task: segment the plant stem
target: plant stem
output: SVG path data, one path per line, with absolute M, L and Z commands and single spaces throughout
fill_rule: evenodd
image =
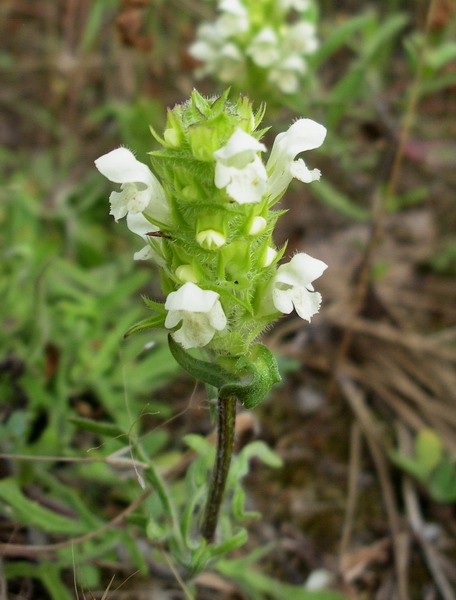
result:
M 202 535 L 209 542 L 213 542 L 219 514 L 231 461 L 234 438 L 236 410 L 236 397 L 218 398 L 217 439 L 217 444 L 215 462 L 204 518 L 202 529 Z

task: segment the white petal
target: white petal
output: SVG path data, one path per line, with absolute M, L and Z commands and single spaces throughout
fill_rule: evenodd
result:
M 247 11 L 240 1 L 241 0 L 219 0 L 219 9 L 220 11 L 241 16 L 245 15 Z
M 252 57 L 254 63 L 261 67 L 268 67 L 275 63 L 279 57 L 277 34 L 270 28 L 265 28 L 258 33 L 253 39 L 251 43 L 246 50 L 246 54 Z
M 209 319 L 211 326 L 215 329 L 220 331 L 224 329 L 227 324 L 227 320 L 225 314 L 221 305 L 219 301 L 217 301 L 212 309 L 209 314 Z
M 307 54 L 311 54 L 315 52 L 319 44 L 316 35 L 316 29 L 314 24 L 305 21 L 301 21 L 290 26 L 286 36 L 286 42 L 288 47 L 291 52 L 297 52 Z
M 304 319 L 310 321 L 312 316 L 318 312 L 321 304 L 321 295 L 317 292 L 312 292 L 303 287 L 294 287 L 286 289 L 280 289 L 276 287 L 273 291 L 273 302 L 276 309 L 285 314 L 290 314 L 294 307 L 298 315 Z
M 230 169 L 231 181 L 226 187 L 227 194 L 240 204 L 253 203 L 260 202 L 265 192 L 267 175 L 263 164 L 257 156 L 258 161 L 254 161 L 242 170 L 234 169 Z
M 216 330 L 225 329 L 227 321 L 217 293 L 210 290 L 203 290 L 191 282 L 187 282 L 175 292 L 170 293 L 165 303 L 165 307 L 168 311 L 165 323 L 166 328 L 174 328 L 182 319 L 182 325 L 180 329 L 172 334 L 175 340 L 179 342 L 185 349 L 206 346 L 212 339 Z
M 310 183 L 313 181 L 320 180 L 321 175 L 321 171 L 318 169 L 309 170 L 302 159 L 298 159 L 297 161 L 293 161 L 290 166 L 290 174 L 295 178 L 302 182 L 306 183 Z
M 145 165 L 136 159 L 133 153 L 125 148 L 119 148 L 110 152 L 95 160 L 95 165 L 100 172 L 111 181 L 117 183 L 124 183 L 133 182 L 142 183 L 148 187 L 151 183 L 154 177 L 149 168 Z
M 185 349 L 203 347 L 211 341 L 215 333 L 215 329 L 209 325 L 207 315 L 198 313 L 194 313 L 186 316 L 180 329 L 172 334 L 174 339 L 182 345 Z
M 237 46 L 232 43 L 226 43 L 221 49 L 213 66 L 218 77 L 223 82 L 230 82 L 240 77 L 241 77 L 245 65 L 244 56 Z
M 110 208 L 110 212 L 114 217 L 116 221 L 124 217 L 128 212 L 127 202 L 125 200 L 125 195 L 120 192 L 111 192 L 109 198 Z
M 291 313 L 294 308 L 292 298 L 292 288 L 284 290 L 274 287 L 272 292 L 273 300 L 274 307 L 279 311 L 285 314 Z
M 111 208 L 110 214 L 114 215 L 116 221 L 123 217 L 127 212 L 140 213 L 146 209 L 152 199 L 151 192 L 149 188 L 143 190 L 139 190 L 136 183 L 123 183 L 121 192 L 112 192 L 109 199 Z M 138 184 L 142 186 L 144 184 Z
M 136 260 L 147 260 L 151 258 L 153 258 L 154 254 L 150 246 L 145 246 L 139 251 L 135 252 L 133 256 L 135 261 Z
M 310 322 L 312 316 L 319 312 L 322 298 L 318 292 L 310 292 L 304 288 L 293 288 L 293 302 L 297 313 L 301 318 Z
M 165 303 L 165 310 L 183 310 L 191 312 L 209 312 L 213 307 L 215 303 L 219 298 L 219 294 L 210 290 L 203 290 L 191 282 L 187 282 L 175 292 L 169 294 Z
M 303 151 L 319 147 L 323 142 L 326 135 L 326 128 L 312 120 L 308 119 L 300 119 L 291 125 L 288 131 L 280 134 L 276 138 L 267 165 L 267 169 L 270 174 L 269 182 L 269 192 L 272 200 L 278 198 L 285 191 L 291 180 L 294 172 L 305 181 L 311 177 L 313 181 L 318 178 L 319 174 L 318 170 L 309 171 L 303 162 L 296 164 L 292 161 L 297 154 Z
M 157 252 L 149 245 L 147 245 L 133 255 L 134 260 L 149 260 L 149 259 L 153 260 L 156 265 L 162 268 L 164 268 L 167 264 L 162 255 Z
M 268 170 L 273 167 L 279 160 L 283 156 L 293 159 L 301 152 L 317 148 L 321 146 L 326 136 L 327 129 L 320 124 L 310 119 L 303 118 L 294 122 L 287 131 L 280 134 L 276 137 L 267 166 Z
M 216 187 L 220 189 L 225 188 L 229 196 L 241 204 L 259 202 L 264 194 L 266 188 L 267 172 L 257 153 L 266 150 L 265 146 L 253 137 L 242 130 L 238 128 L 224 146 L 213 154 L 216 161 L 215 176 L 214 180 Z
M 230 182 L 232 177 L 231 172 L 232 168 L 224 164 L 217 160 L 215 168 L 214 183 L 218 189 L 222 189 L 226 187 Z
M 328 266 L 323 261 L 316 259 L 305 253 L 298 253 L 292 257 L 289 263 L 284 264 L 279 267 L 275 279 L 276 282 L 291 286 L 304 287 L 308 287 L 310 283 L 321 276 Z
M 128 213 L 127 218 L 127 225 L 130 230 L 131 231 L 136 234 L 139 235 L 145 239 L 147 239 L 147 234 L 153 232 L 159 231 L 159 228 L 154 225 L 147 220 L 141 213 Z
M 178 310 L 169 310 L 164 323 L 166 328 L 172 328 L 176 326 L 183 319 L 185 315 L 184 311 Z
M 320 277 L 327 267 L 325 263 L 304 253 L 301 253 L 294 256 L 289 263 L 279 267 L 275 276 L 272 293 L 274 306 L 283 313 L 288 314 L 293 310 L 293 305 L 300 317 L 309 321 L 314 314 L 318 312 L 321 302 L 321 296 L 318 292 L 314 292 L 311 282 Z
M 248 162 L 252 161 L 255 154 L 260 151 L 266 151 L 265 145 L 260 142 L 255 138 L 238 127 L 235 132 L 230 137 L 226 145 L 214 152 L 214 158 L 217 160 L 229 161 L 231 159 L 246 156 L 245 161 Z M 230 166 L 235 166 L 231 161 Z

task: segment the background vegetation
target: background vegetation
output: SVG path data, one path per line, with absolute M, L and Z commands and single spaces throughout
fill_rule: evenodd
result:
M 212 3 L 193 0 L 57 0 L 4 0 L 0 6 L 0 553 L 0 597 L 11 599 L 134 598 L 336 598 L 336 591 L 312 592 L 309 577 L 322 573 L 346 598 L 455 599 L 456 401 L 456 265 L 455 209 L 456 19 L 452 1 L 319 2 L 320 49 L 313 58 L 311 75 L 296 96 L 255 97 L 255 90 L 245 90 L 257 104 L 268 102 L 267 122 L 274 126 L 265 144 L 299 115 L 324 123 L 330 132 L 323 148 L 306 159 L 324 173 L 319 185 L 294 187 L 281 204 L 289 210 L 276 241 L 290 240 L 287 252 L 305 251 L 330 265 L 319 286 L 325 303 L 309 328 L 291 316 L 281 321 L 264 342 L 278 355 L 285 381 L 261 407 L 238 417 L 238 449 L 253 438 L 266 441 L 285 462 L 278 470 L 252 460 L 245 482 L 250 507 L 261 512 L 262 519 L 249 521 L 249 543 L 188 584 L 158 566 L 164 555 L 151 530 L 144 532 L 147 514 L 161 514 L 156 497 L 143 491 L 144 465 L 132 455 L 130 441 L 139 437 L 179 497 L 187 465 L 199 450 L 189 433 L 210 437 L 212 429 L 204 390 L 178 371 L 161 336 L 144 334 L 121 340 L 129 326 L 147 314 L 139 295 L 160 296 L 158 277 L 152 265 L 132 262 L 138 240 L 107 214 L 110 185 L 96 172 L 92 160 L 121 144 L 136 150 L 137 159 L 147 162 L 147 152 L 156 147 L 147 127 L 163 128 L 166 108 L 187 98 L 195 85 L 208 96 L 222 90 L 210 79 L 195 83 L 188 47 L 201 20 L 213 16 Z M 89 418 L 101 423 L 92 430 L 81 420 Z

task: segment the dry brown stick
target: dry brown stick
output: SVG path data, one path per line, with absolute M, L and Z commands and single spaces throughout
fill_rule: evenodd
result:
M 336 390 L 338 372 L 342 365 L 351 345 L 354 335 L 353 321 L 357 318 L 362 309 L 368 289 L 371 263 L 375 252 L 381 240 L 382 236 L 385 207 L 389 199 L 394 195 L 404 155 L 405 146 L 408 139 L 419 96 L 419 88 L 421 81 L 426 43 L 424 43 L 419 55 L 417 69 L 412 83 L 410 96 L 406 107 L 403 124 L 400 132 L 398 145 L 391 171 L 388 177 L 386 192 L 383 198 L 380 190 L 382 181 L 378 182 L 373 192 L 371 203 L 373 219 L 370 237 L 360 269 L 353 302 L 353 309 L 349 318 L 349 322 L 338 351 L 336 358 L 333 375 L 328 390 L 328 395 L 330 399 Z M 424 39 L 427 40 L 435 0 L 431 0 L 429 4 L 424 31 Z M 384 170 L 385 156 L 381 159 L 379 172 L 382 176 Z
M 417 353 L 410 353 L 399 352 L 397 348 L 391 350 L 391 356 L 395 364 L 400 365 L 403 369 L 413 380 L 418 382 L 433 393 L 436 398 L 443 397 L 452 397 L 456 401 L 455 387 L 451 386 L 446 386 L 445 381 L 442 377 L 442 370 L 453 370 L 453 366 L 441 361 L 429 368 L 429 358 L 427 357 L 425 363 Z
M 406 566 L 404 564 L 404 547 L 403 534 L 401 534 L 399 516 L 394 497 L 394 492 L 390 477 L 384 450 L 382 447 L 383 441 L 379 435 L 374 419 L 365 404 L 363 393 L 355 386 L 352 380 L 347 377 L 339 377 L 339 383 L 340 389 L 350 405 L 362 429 L 378 474 L 386 509 L 388 519 L 393 541 L 393 553 L 397 576 L 399 596 L 400 600 L 409 600 Z
M 354 523 L 358 497 L 358 479 L 360 471 L 362 441 L 360 424 L 356 421 L 352 424 L 350 439 L 350 461 L 348 479 L 347 503 L 341 537 L 339 552 L 339 562 L 341 562 L 343 557 L 347 551 L 352 533 Z
M 32 461 L 39 462 L 51 462 L 86 463 L 102 462 L 112 466 L 121 467 L 143 468 L 147 469 L 148 465 L 144 462 L 133 459 L 127 458 L 101 457 L 92 458 L 76 457 L 66 457 L 52 456 L 36 455 L 16 454 L 0 453 L 0 459 Z
M 7 600 L 7 586 L 5 574 L 4 570 L 4 566 L 2 558 L 0 556 L 0 599 L 4 599 Z
M 389 386 L 396 390 L 398 393 L 412 401 L 421 409 L 423 413 L 429 416 L 437 416 L 456 427 L 456 415 L 453 406 L 449 406 L 442 402 L 438 401 L 434 396 L 427 393 L 409 377 L 397 363 L 387 359 L 383 356 L 377 356 L 376 359 L 380 365 L 379 376 L 383 373 L 383 378 L 387 377 L 387 382 L 389 382 Z
M 410 425 L 413 421 L 412 427 L 417 430 L 432 426 L 442 437 L 447 448 L 452 452 L 456 452 L 456 442 L 455 438 L 456 420 L 453 407 L 427 393 L 421 388 L 403 371 L 397 366 L 401 363 L 386 360 L 383 356 L 376 356 L 377 368 L 370 367 L 364 379 L 365 383 L 377 391 L 383 387 L 381 393 L 385 398 L 385 389 L 390 389 L 389 403 L 399 415 L 409 417 L 405 419 Z M 421 422 L 418 427 L 416 426 L 418 415 L 421 415 Z M 410 406 L 409 412 L 405 407 Z
M 397 329 L 385 323 L 371 321 L 357 316 L 352 318 L 348 315 L 344 314 L 337 314 L 333 311 L 327 311 L 326 316 L 328 321 L 352 331 L 366 334 L 391 343 L 397 344 L 406 348 L 431 354 L 435 356 L 452 362 L 456 362 L 456 351 L 451 348 L 445 347 L 435 341 L 431 338 L 426 338 L 422 335 Z
M 403 478 L 403 490 L 406 512 L 412 529 L 422 549 L 424 558 L 438 588 L 444 600 L 456 600 L 456 597 L 441 565 L 438 552 L 434 545 L 427 540 L 423 532 L 424 524 L 415 487 L 410 477 L 406 474 Z M 399 423 L 397 427 L 399 448 L 405 454 L 410 454 L 412 450 L 412 441 L 409 433 L 404 426 Z

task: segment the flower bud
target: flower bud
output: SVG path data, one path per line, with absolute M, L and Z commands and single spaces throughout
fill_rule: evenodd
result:
M 167 121 L 167 127 L 164 132 L 164 140 L 168 146 L 174 149 L 180 147 L 184 138 L 184 133 L 182 125 L 176 115 L 172 110 L 168 110 Z
M 226 244 L 227 240 L 228 228 L 224 214 L 217 212 L 206 212 L 201 214 L 197 217 L 196 230 L 196 242 L 202 247 L 207 250 L 216 250 Z
M 196 237 L 198 244 L 202 247 L 207 250 L 216 250 L 226 244 L 226 237 L 220 232 L 210 229 L 199 232 Z
M 263 233 L 267 226 L 267 222 L 265 218 L 260 216 L 255 216 L 257 217 L 254 217 L 251 223 L 247 232 L 247 235 L 254 236 L 261 235 L 259 234 Z
M 199 279 L 198 275 L 196 271 L 192 265 L 186 264 L 187 265 L 182 265 L 177 268 L 175 272 L 176 277 L 183 283 L 191 282 L 192 283 L 198 283 Z
M 277 255 L 277 251 L 273 248 L 269 246 L 268 246 L 264 255 L 262 259 L 262 261 L 260 261 L 260 266 L 265 267 L 267 267 L 271 265 L 275 259 Z
M 201 125 L 190 128 L 188 132 L 191 149 L 194 157 L 198 160 L 206 162 L 213 162 L 213 154 L 220 146 L 219 138 L 217 129 L 205 125 Z

